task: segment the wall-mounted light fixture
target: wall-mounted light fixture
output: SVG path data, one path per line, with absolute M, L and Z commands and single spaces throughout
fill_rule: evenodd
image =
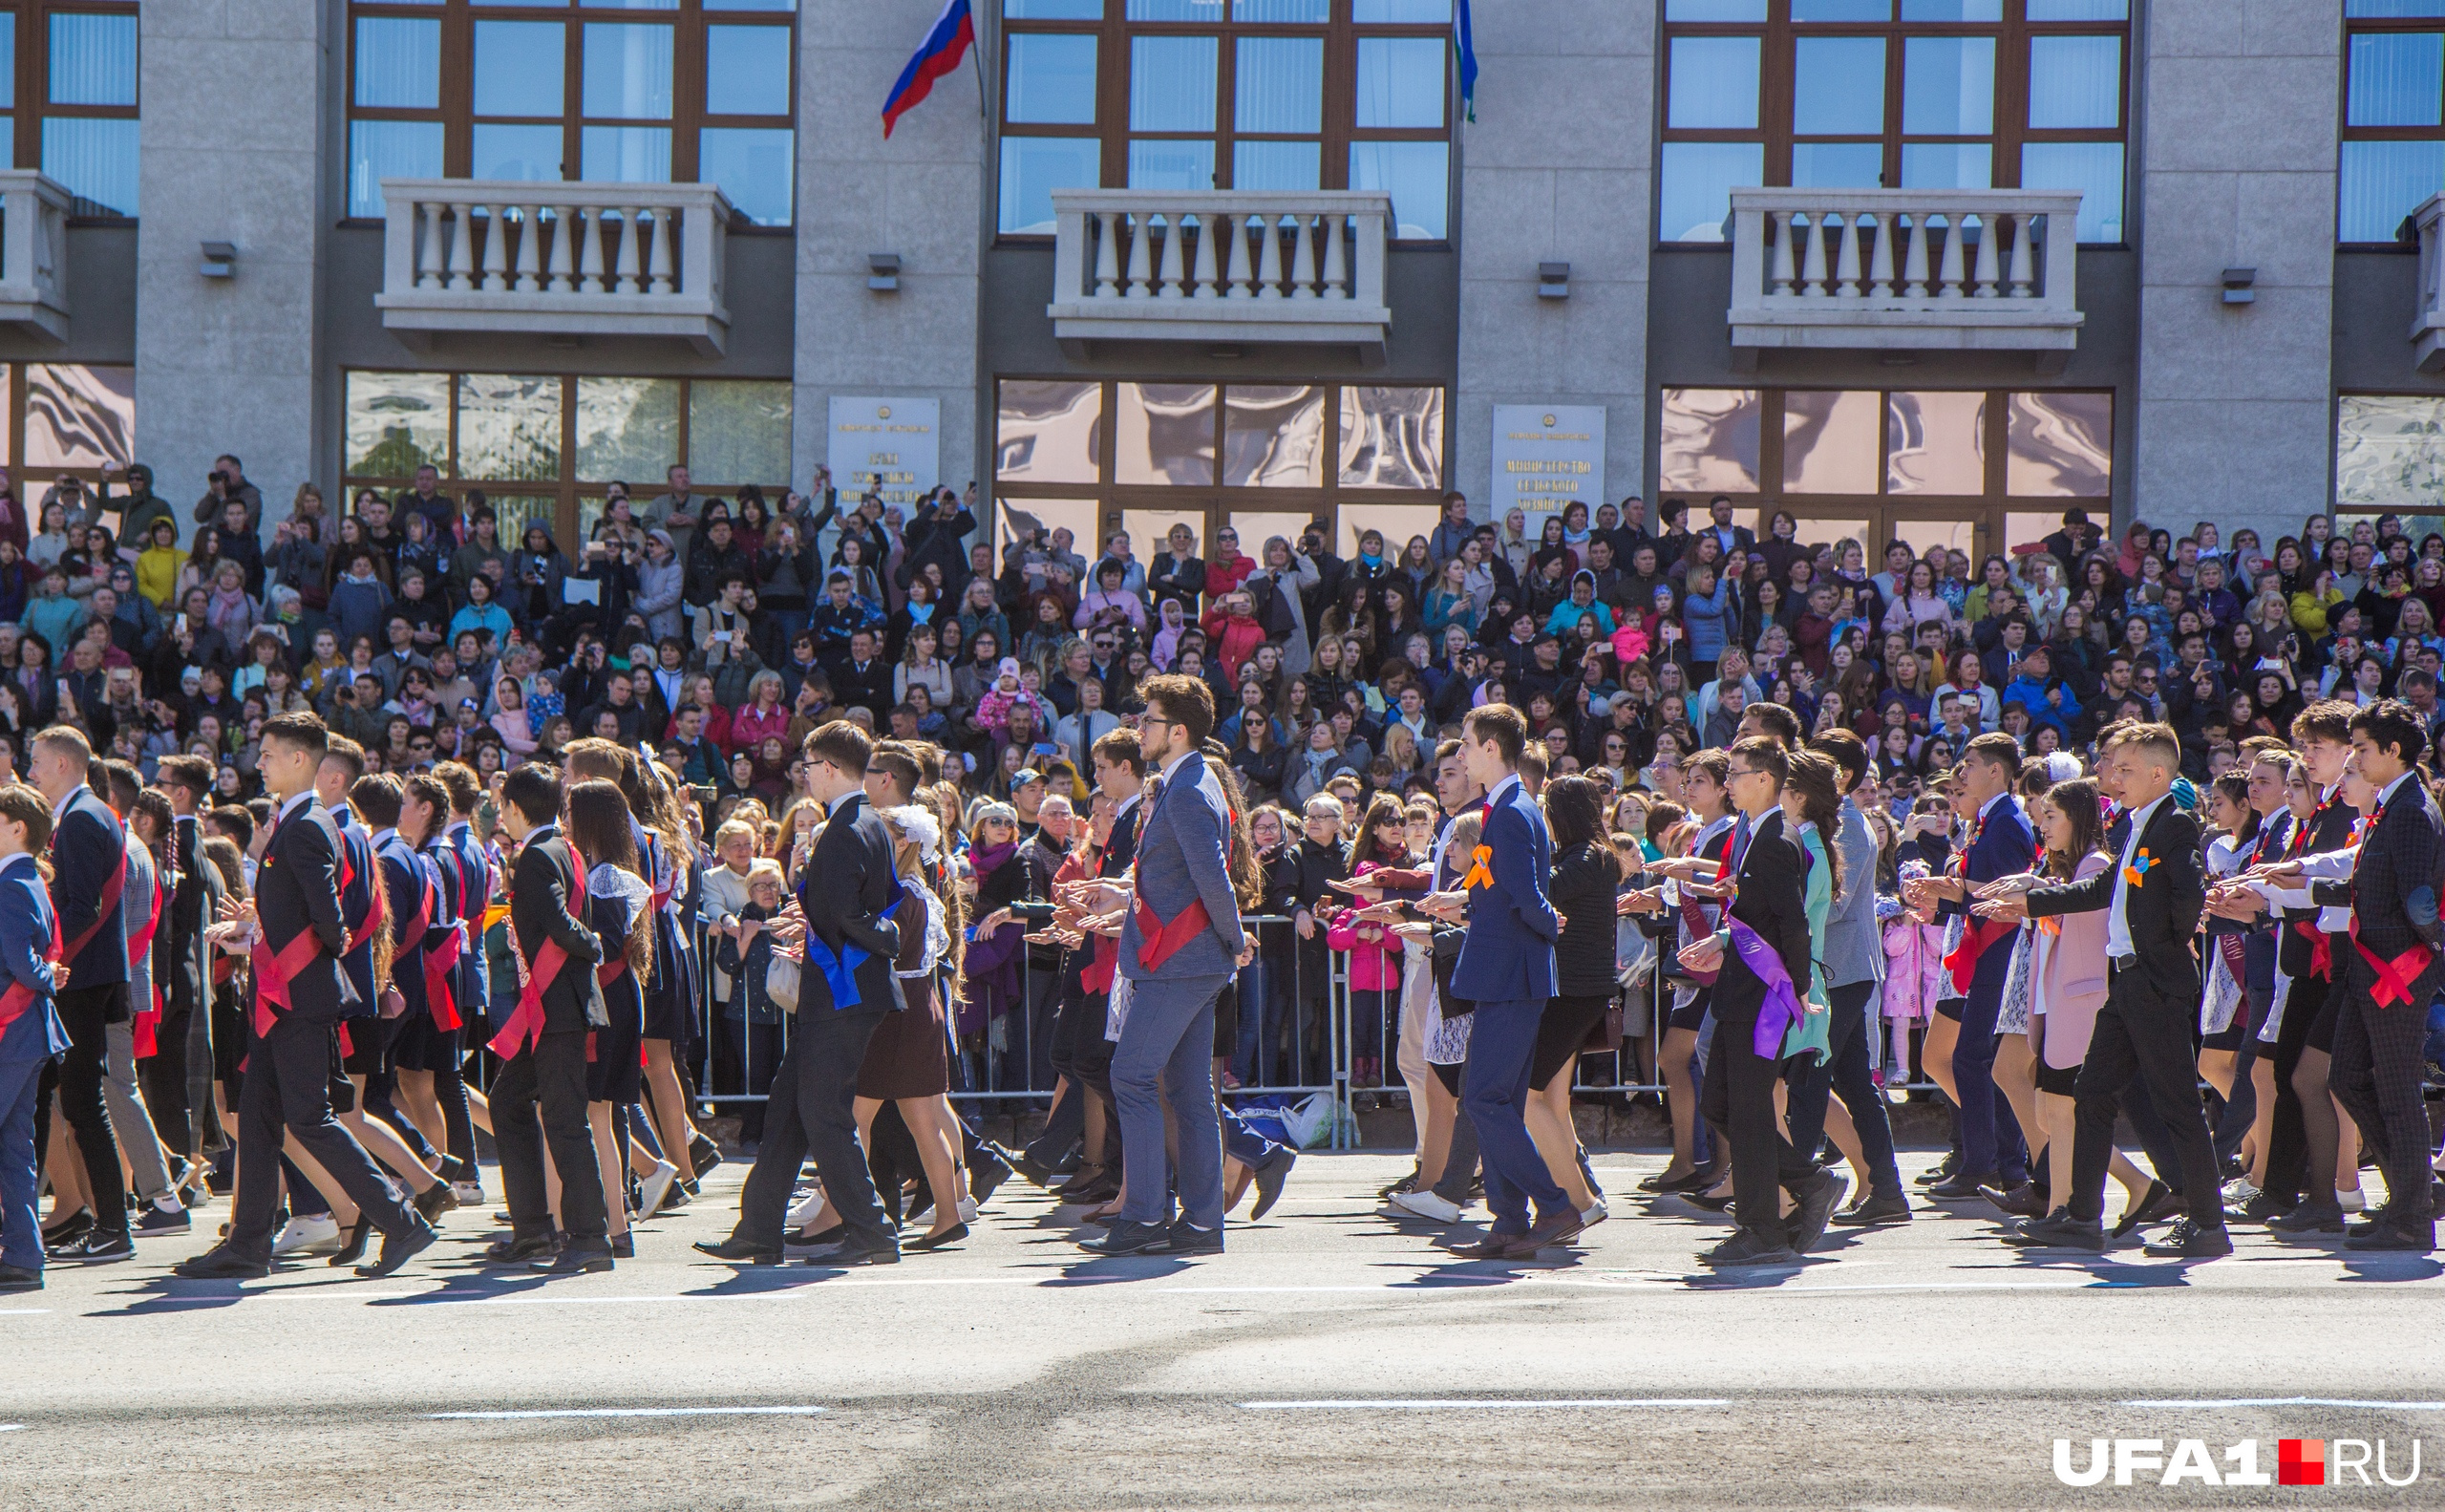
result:
M 207 278 L 226 279 L 234 276 L 234 266 L 237 251 L 233 244 L 221 241 L 207 241 L 201 244 L 202 257 L 199 273 Z
M 898 291 L 902 262 L 899 253 L 876 252 L 868 255 L 869 274 L 867 286 L 871 291 Z
M 2226 267 L 2222 274 L 2222 302 L 2229 306 L 2249 305 L 2255 302 L 2254 283 L 2256 271 L 2254 267 Z
M 1541 262 L 1539 266 L 1539 279 L 1538 295 L 1541 299 L 1564 300 L 1569 297 L 1570 264 L 1566 262 Z

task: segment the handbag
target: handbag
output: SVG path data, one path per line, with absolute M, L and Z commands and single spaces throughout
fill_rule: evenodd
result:
M 799 1008 L 801 966 L 799 961 L 775 952 L 766 975 L 766 995 L 785 1012 L 795 1013 Z

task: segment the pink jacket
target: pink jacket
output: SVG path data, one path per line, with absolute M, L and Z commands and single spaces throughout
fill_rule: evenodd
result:
M 1927 1019 L 1933 1016 L 1934 1005 L 1943 994 L 1943 930 L 1940 926 L 1916 924 L 1905 913 L 1886 923 L 1882 939 L 1887 959 L 1886 978 L 1882 988 L 1881 1014 L 1887 1019 Z
M 2030 1039 L 2051 1070 L 2075 1069 L 2084 1061 L 2096 1017 L 2107 997 L 2107 912 L 2094 911 L 2060 916 L 2060 934 L 2041 927 L 2034 948 Z M 2085 880 L 2113 863 L 2104 854 L 2093 853 L 2081 861 L 2075 877 Z
M 1402 976 L 1400 941 L 1382 923 L 1357 921 L 1355 909 L 1344 909 L 1332 919 L 1326 933 L 1329 948 L 1350 954 L 1350 984 L 1352 990 L 1376 991 L 1399 990 Z

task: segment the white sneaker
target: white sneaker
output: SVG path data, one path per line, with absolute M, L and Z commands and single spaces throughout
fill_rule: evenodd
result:
M 332 1253 L 339 1249 L 342 1238 L 340 1229 L 333 1215 L 324 1214 L 293 1216 L 284 1226 L 272 1245 L 271 1255 L 276 1258 L 293 1255 Z
M 670 1161 L 658 1161 L 655 1169 L 640 1182 L 640 1218 L 650 1218 L 662 1207 L 677 1179 L 676 1167 Z
M 1463 1212 L 1459 1206 L 1429 1189 L 1394 1194 L 1386 1200 L 1388 1205 L 1403 1213 L 1443 1224 L 1458 1222 Z
M 2227 1182 L 2222 1188 L 2222 1197 L 2228 1204 L 2244 1204 L 2261 1195 L 2261 1189 L 2252 1183 L 2245 1175 Z
M 957 1206 L 963 1223 L 972 1224 L 977 1220 L 978 1206 L 973 1197 L 963 1197 L 958 1200 Z
M 480 1205 L 485 1200 L 485 1194 L 480 1182 L 470 1181 L 452 1183 L 452 1190 L 463 1207 Z
M 2337 1201 L 2345 1213 L 2356 1213 L 2364 1211 L 2367 1205 L 2364 1191 L 2357 1187 L 2348 1190 L 2337 1190 L 2336 1195 Z
M 1583 1228 L 1591 1227 L 1605 1221 L 1609 1215 L 1609 1210 L 1605 1202 L 1601 1197 L 1581 1213 Z
M 821 1211 L 825 1203 L 825 1197 L 821 1187 L 810 1191 L 806 1197 L 793 1207 L 788 1216 L 786 1226 L 792 1230 L 804 1229 Z

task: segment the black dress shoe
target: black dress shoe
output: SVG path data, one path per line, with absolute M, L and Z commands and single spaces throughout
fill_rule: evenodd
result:
M 1730 1192 L 1720 1196 L 1711 1195 L 1706 1190 L 1686 1190 L 1678 1194 L 1683 1200 L 1706 1210 L 1718 1213 L 1727 1211 L 1734 1199 Z
M 44 1283 L 42 1270 L 5 1265 L 0 1265 L 0 1293 L 18 1292 L 42 1289 Z
M 269 1261 L 247 1258 L 222 1245 L 176 1266 L 171 1273 L 181 1279 L 202 1280 L 237 1280 L 265 1278 L 270 1273 Z
M 2231 1255 L 2233 1247 L 2228 1232 L 2220 1225 L 2203 1225 L 2191 1217 L 2185 1216 L 2175 1220 L 2162 1237 L 2144 1245 L 2143 1252 L 2151 1257 L 2200 1259 Z
M 1476 1241 L 1455 1247 L 1453 1252 L 1459 1257 L 1472 1260 L 1499 1260 L 1509 1258 L 1513 1247 L 1524 1238 L 1524 1234 L 1489 1233 Z
M 1210 1255 L 1222 1253 L 1225 1246 L 1221 1228 L 1207 1229 L 1199 1227 L 1181 1219 L 1168 1227 L 1165 1252 L 1172 1255 Z
M 1524 1260 L 1532 1259 L 1545 1248 L 1565 1245 L 1583 1230 L 1584 1224 L 1577 1210 L 1569 1206 L 1567 1201 L 1561 1210 L 1540 1217 L 1526 1233 L 1512 1240 L 1505 1258 Z
M 2227 1224 L 2240 1223 L 2264 1225 L 2291 1211 L 2299 1203 L 2295 1198 L 2262 1192 L 2243 1203 L 2226 1207 Z
M 1023 1149 L 1013 1156 L 1012 1164 L 1017 1173 L 1031 1183 L 1043 1188 L 1050 1185 L 1052 1170 Z
M 2179 1203 L 2179 1200 L 2168 1185 L 2160 1180 L 2153 1180 L 2138 1201 L 2131 1204 L 2118 1221 L 2110 1236 L 2115 1239 L 2124 1238 L 2135 1229 L 2168 1216 Z
M 1289 1174 L 1297 1160 L 1297 1151 L 1286 1148 L 1253 1172 L 1253 1183 L 1257 1196 L 1249 1215 L 1252 1220 L 1263 1219 L 1279 1201 Z
M 42 1242 L 46 1249 L 72 1243 L 82 1238 L 91 1231 L 94 1225 L 94 1217 L 90 1208 L 80 1208 L 55 1225 L 42 1230 Z
M 1997 1179 L 1997 1173 L 1990 1171 L 1977 1174 L 1959 1174 L 1928 1186 L 1925 1195 L 1936 1201 L 1965 1201 L 1980 1198 L 1983 1186 L 1993 1183 Z
M 691 1162 L 695 1178 L 699 1181 L 723 1162 L 724 1156 L 718 1144 L 699 1132 L 691 1139 L 690 1148 Z
M 2048 1210 L 2045 1199 L 2032 1182 L 2025 1182 L 2008 1189 L 1992 1185 L 1982 1185 L 1980 1195 L 2005 1213 L 2021 1218 L 2043 1217 Z
M 393 1274 L 412 1258 L 436 1243 L 437 1231 L 418 1215 L 409 1228 L 396 1232 L 385 1233 L 380 1252 L 374 1263 L 356 1267 L 354 1273 L 363 1278 L 378 1278 Z
M 1948 1156 L 1935 1167 L 1913 1178 L 1913 1184 L 1924 1186 L 1936 1184 L 1949 1179 L 1957 1173 L 1958 1161 L 1955 1157 Z
M 1076 1200 L 1088 1192 L 1106 1183 L 1105 1168 L 1099 1163 L 1084 1163 L 1066 1181 L 1052 1189 L 1056 1195 L 1066 1200 Z
M 1832 1214 L 1832 1224 L 1847 1226 L 1870 1226 L 1909 1223 L 1913 1219 L 1907 1197 L 1899 1191 L 1884 1195 L 1870 1195 L 1860 1202 Z
M 1795 1253 L 1805 1256 L 1821 1241 L 1836 1205 L 1847 1189 L 1847 1182 L 1834 1171 L 1820 1167 L 1807 1182 L 1790 1189 L 1797 1205 L 1787 1221 L 1788 1246 Z
M 2339 1203 L 2331 1201 L 2325 1203 L 2304 1203 L 2290 1212 L 2274 1218 L 2266 1224 L 2270 1231 L 2286 1233 L 2321 1233 L 2343 1234 L 2346 1227 L 2346 1216 Z
M 1416 1190 L 1419 1174 L 1418 1167 L 1413 1166 L 1412 1170 L 1399 1180 L 1379 1189 L 1377 1196 L 1381 1200 Z
M 806 1257 L 805 1264 L 824 1267 L 848 1267 L 900 1263 L 903 1251 L 897 1242 L 878 1245 L 845 1243 L 821 1253 Z
M 57 1246 L 49 1251 L 52 1258 L 83 1263 L 108 1263 L 133 1258 L 136 1252 L 132 1238 L 125 1231 L 104 1232 L 96 1230 L 71 1244 Z
M 537 1259 L 529 1264 L 528 1269 L 537 1274 L 555 1277 L 606 1271 L 614 1267 L 615 1254 L 608 1240 L 568 1243 L 558 1253 L 547 1259 Z
M 451 1184 L 448 1181 L 441 1181 L 414 1198 L 413 1203 L 416 1211 L 429 1225 L 437 1223 L 443 1213 L 456 1209 L 460 1203 Z
M 1779 1238 L 1744 1227 L 1698 1257 L 1701 1263 L 1716 1268 L 1740 1268 L 1772 1266 L 1797 1266 L 1803 1263 L 1801 1255 Z
M 635 1259 L 634 1236 L 632 1231 L 612 1237 L 609 1241 L 613 1256 L 618 1259 Z
M 2413 1226 L 2395 1226 L 2381 1220 L 2365 1232 L 2347 1239 L 2347 1248 L 2355 1252 L 2391 1252 L 2428 1253 L 2435 1248 L 2433 1222 L 2424 1222 Z
M 746 1263 L 757 1266 L 779 1265 L 784 1257 L 778 1248 L 768 1247 L 739 1236 L 734 1235 L 719 1242 L 704 1241 L 696 1242 L 691 1247 L 715 1259 L 737 1263 Z
M 347 1239 L 340 1248 L 329 1257 L 328 1264 L 334 1268 L 351 1267 L 360 1262 L 368 1247 L 373 1229 L 371 1218 L 360 1212 L 360 1216 L 350 1231 Z
M 1093 1254 L 1109 1257 L 1163 1252 L 1169 1246 L 1169 1230 L 1166 1226 L 1116 1219 L 1102 1235 L 1080 1242 L 1081 1247 Z
M 835 1246 L 844 1241 L 847 1234 L 845 1224 L 838 1222 L 828 1227 L 810 1235 L 784 1234 L 784 1250 L 802 1252 Z
M 500 1266 L 521 1265 L 538 1257 L 551 1254 L 560 1247 L 561 1238 L 556 1232 L 496 1240 L 486 1246 L 481 1255 L 486 1264 Z
M 2005 1243 L 2016 1247 L 2032 1248 L 2071 1248 L 2102 1253 L 2107 1246 L 2107 1238 L 2098 1220 L 2075 1220 L 2063 1208 L 2044 1217 L 2029 1221 L 2015 1232 L 2008 1232 L 2003 1237 Z
M 1013 1172 L 1010 1157 L 996 1145 L 987 1142 L 979 1146 L 970 1161 L 970 1198 L 980 1208 Z
M 946 1247 L 968 1238 L 971 1232 L 966 1223 L 960 1222 L 937 1234 L 931 1233 L 906 1241 L 903 1247 L 907 1249 L 931 1250 Z

